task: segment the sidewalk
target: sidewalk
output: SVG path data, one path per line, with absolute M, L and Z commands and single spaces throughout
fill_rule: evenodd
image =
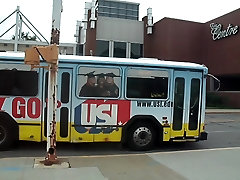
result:
M 34 168 L 34 157 L 28 158 L 23 157 L 19 158 L 4 158 L 0 159 L 0 180 L 41 180 L 45 179 L 58 180 L 72 180 L 70 179 L 82 180 L 143 180 L 147 179 L 152 180 L 201 180 L 203 179 L 208 180 L 219 179 L 217 180 L 235 179 L 239 179 L 240 175 L 239 169 L 240 165 L 240 147 L 234 147 L 232 148 L 212 149 L 164 152 L 136 154 L 113 155 L 97 156 L 76 156 L 66 157 L 72 168 Z
M 229 114 L 234 113 L 240 113 L 240 109 L 206 109 L 206 114 L 224 114 L 231 113 Z

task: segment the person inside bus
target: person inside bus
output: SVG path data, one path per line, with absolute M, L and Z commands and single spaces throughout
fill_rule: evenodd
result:
M 80 91 L 79 96 L 86 97 L 92 97 L 96 96 L 97 89 L 96 88 L 96 78 L 94 74 L 95 71 L 92 72 L 85 74 L 82 75 L 87 76 L 87 81 L 82 87 Z
M 114 81 L 114 77 L 120 77 L 118 76 L 113 73 L 107 73 L 106 75 L 106 79 L 105 88 L 107 92 L 107 96 L 112 97 L 118 97 L 119 93 L 119 89 L 117 85 L 116 85 Z
M 107 92 L 105 88 L 106 81 L 105 76 L 102 72 L 101 74 L 98 74 L 97 77 L 97 85 L 96 87 L 97 95 L 95 96 L 99 97 L 103 97 L 108 96 Z

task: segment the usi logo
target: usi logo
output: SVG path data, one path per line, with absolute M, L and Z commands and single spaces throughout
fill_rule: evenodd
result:
M 104 126 L 106 125 L 115 126 L 119 125 L 120 126 L 125 124 L 130 118 L 130 101 L 124 100 L 87 100 L 75 108 L 75 112 L 74 123 L 77 126 L 83 126 L 87 127 L 92 126 Z
M 103 104 L 99 105 L 95 104 L 82 104 L 81 113 L 81 124 L 85 126 L 86 125 L 117 125 L 117 119 L 118 109 L 118 105 L 116 104 Z

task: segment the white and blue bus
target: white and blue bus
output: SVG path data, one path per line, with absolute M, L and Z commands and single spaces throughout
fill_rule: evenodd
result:
M 57 83 L 58 88 L 57 93 L 58 100 L 57 117 L 57 141 L 77 143 L 84 142 L 121 142 L 126 145 L 135 150 L 144 150 L 151 149 L 156 142 L 171 141 L 195 141 L 207 139 L 207 134 L 204 127 L 206 94 L 206 81 L 208 70 L 206 66 L 193 63 L 167 61 L 154 59 L 135 59 L 82 56 L 59 55 L 59 61 Z M 5 149 L 10 147 L 14 141 L 18 140 L 33 141 L 39 142 L 46 141 L 47 128 L 46 113 L 47 90 L 48 84 L 48 70 L 44 68 L 37 69 L 33 69 L 28 65 L 24 65 L 24 53 L 14 53 L 2 52 L 0 55 L 0 148 Z M 46 65 L 44 61 L 41 65 Z

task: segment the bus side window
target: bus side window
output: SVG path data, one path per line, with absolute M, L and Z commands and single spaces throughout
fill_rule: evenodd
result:
M 19 96 L 36 96 L 38 93 L 38 73 L 35 71 L 20 71 L 16 69 L 11 69 L 13 70 L 0 70 L 0 83 L 1 81 L 0 88 L 0 95 Z
M 120 76 L 120 69 L 116 68 L 98 67 L 81 67 L 79 68 L 78 79 L 78 89 L 77 94 L 81 97 L 101 97 L 118 98 L 120 94 L 121 77 Z
M 127 78 L 127 98 L 134 98 L 153 99 L 167 99 L 168 95 L 168 75 L 167 71 L 150 70 L 134 69 L 129 69 L 127 73 L 128 73 Z

